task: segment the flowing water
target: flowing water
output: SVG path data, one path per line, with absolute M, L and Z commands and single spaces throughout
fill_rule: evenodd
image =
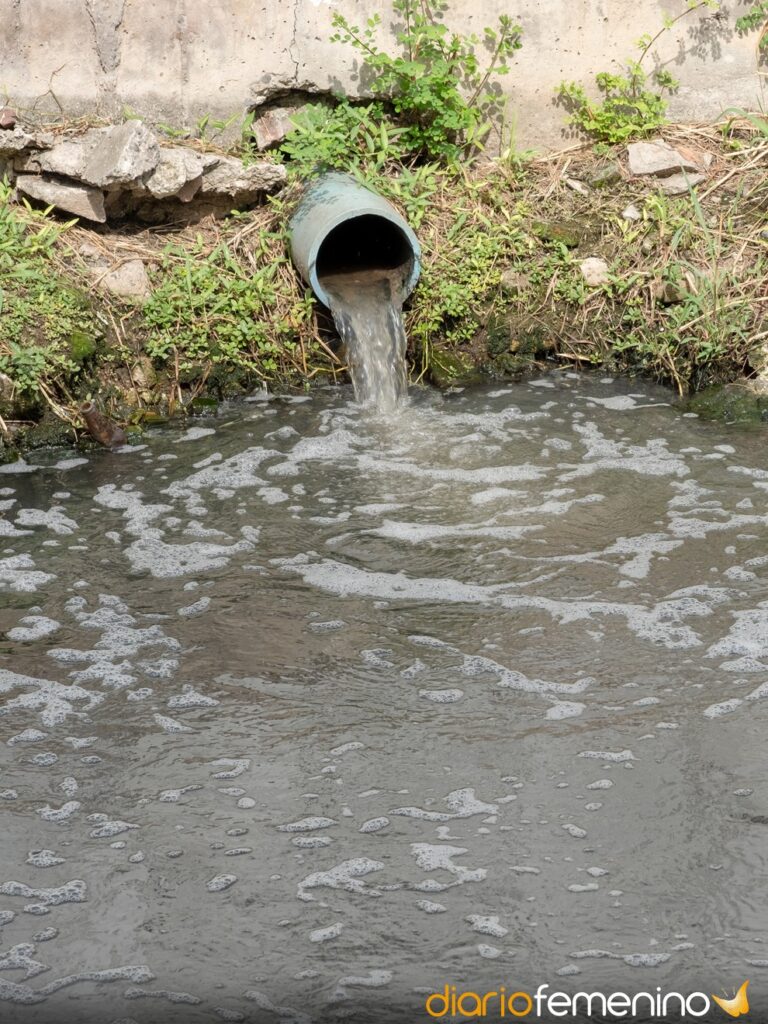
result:
M 763 1019 L 768 968 L 766 723 L 768 719 L 768 480 L 764 435 L 734 432 L 682 415 L 665 391 L 603 378 L 553 374 L 525 383 L 451 395 L 415 394 L 393 420 L 365 414 L 344 390 L 246 403 L 187 429 L 152 433 L 143 447 L 85 457 L 49 452 L 2 472 L 0 727 L 0 1021 L 68 1024 L 426 1020 L 424 998 L 448 983 L 471 989 L 651 990 L 729 992 L 749 978 L 754 1020 Z
M 356 400 L 363 406 L 391 414 L 407 394 L 406 346 L 407 342 L 403 318 L 403 267 L 392 270 L 370 270 L 327 275 L 322 278 L 322 284 L 330 299 L 333 318 L 345 347 Z

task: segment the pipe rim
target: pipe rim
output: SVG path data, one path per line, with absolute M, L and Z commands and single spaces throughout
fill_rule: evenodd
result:
M 404 300 L 412 293 L 420 277 L 421 250 L 417 237 L 406 221 L 394 209 L 391 213 L 378 206 L 357 208 L 353 214 L 344 212 L 329 220 L 321 235 L 315 239 L 307 255 L 307 266 L 309 283 L 316 296 L 326 307 L 330 307 L 330 301 L 317 276 L 317 260 L 320 250 L 330 234 L 339 226 L 365 216 L 373 216 L 388 221 L 402 233 L 408 244 L 412 254 L 412 265 L 404 286 Z

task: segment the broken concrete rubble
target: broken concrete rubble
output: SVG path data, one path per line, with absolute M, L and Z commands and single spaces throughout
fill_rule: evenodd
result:
M 200 191 L 202 195 L 217 195 L 243 198 L 274 190 L 286 181 L 286 170 L 283 165 L 262 161 L 245 165 L 240 160 L 230 157 L 222 157 L 214 167 L 204 173 Z
M 160 146 L 156 135 L 139 120 L 129 120 L 122 124 L 58 134 L 34 132 L 16 124 L 0 133 L 0 164 L 23 195 L 72 214 L 98 222 L 130 215 L 140 209 L 143 218 L 152 223 L 179 216 L 180 204 L 191 204 L 189 216 L 196 217 L 198 208 L 205 214 L 224 214 L 235 205 L 255 202 L 262 193 L 276 190 L 287 179 L 284 166 L 264 160 L 246 165 L 237 158 L 199 151 L 179 144 Z
M 88 184 L 103 188 L 133 182 L 156 168 L 160 158 L 160 149 L 154 134 L 139 120 L 130 120 L 121 125 L 116 125 L 104 130 L 86 156 L 81 178 Z
M 106 221 L 103 193 L 99 189 L 43 175 L 21 174 L 16 177 L 16 188 L 23 195 L 85 219 L 101 223 Z
M 141 259 L 135 258 L 122 263 L 112 270 L 98 279 L 98 286 L 115 295 L 140 302 L 146 301 L 150 297 L 152 289 L 145 265 Z
M 298 106 L 276 106 L 266 111 L 254 120 L 252 126 L 252 134 L 258 150 L 265 151 L 282 143 L 293 127 L 293 119 L 302 107 Z
M 184 202 L 190 201 L 200 188 L 205 164 L 201 155 L 190 149 L 180 146 L 161 148 L 157 165 L 151 173 L 145 178 L 144 183 L 150 194 L 159 199 L 176 196 Z
M 0 156 L 14 156 L 31 149 L 48 149 L 53 141 L 53 137 L 46 133 L 33 133 L 16 124 L 13 128 L 0 132 Z
M 653 141 L 643 141 L 631 143 L 627 146 L 630 173 L 637 176 L 653 175 L 659 177 L 666 177 L 683 171 L 698 172 L 706 170 L 711 160 L 711 155 L 702 153 L 697 155 L 688 149 L 684 151 L 674 148 L 661 138 Z

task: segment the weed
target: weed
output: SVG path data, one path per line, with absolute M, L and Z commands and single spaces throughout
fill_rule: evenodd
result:
M 736 20 L 735 25 L 738 32 L 745 33 L 759 31 L 758 42 L 758 50 L 764 53 L 768 48 L 768 0 L 759 0 L 751 5 L 750 10 Z
M 293 120 L 294 128 L 280 148 L 280 155 L 289 160 L 292 174 L 300 178 L 330 170 L 363 168 L 368 173 L 381 171 L 389 164 L 405 158 L 407 151 L 403 141 L 405 129 L 399 128 L 387 117 L 380 103 L 354 105 L 343 99 L 333 109 L 324 104 L 310 104 L 298 113 Z
M 497 27 L 485 27 L 482 38 L 451 32 L 443 21 L 448 8 L 447 0 L 393 0 L 393 12 L 403 20 L 396 38 L 402 52 L 394 56 L 379 48 L 376 38 L 382 20 L 378 14 L 369 18 L 364 28 L 351 24 L 340 12 L 333 15 L 334 41 L 350 45 L 361 54 L 365 68 L 371 76 L 371 91 L 391 106 L 397 123 L 404 127 L 402 142 L 409 153 L 431 159 L 454 160 L 469 150 L 480 146 L 490 130 L 489 118 L 499 112 L 498 98 L 488 89 L 492 77 L 509 73 L 508 59 L 521 45 L 521 28 L 507 15 L 500 16 Z M 485 64 L 477 54 L 481 41 L 490 54 Z
M 637 59 L 627 61 L 621 73 L 601 72 L 596 75 L 595 84 L 601 98 L 597 101 L 590 99 L 582 85 L 575 82 L 561 82 L 556 93 L 571 113 L 570 121 L 601 146 L 618 144 L 655 133 L 666 121 L 668 101 L 666 97 L 678 87 L 678 81 L 663 67 L 648 73 L 643 66 L 643 62 L 661 36 L 683 18 L 703 8 L 719 10 L 720 0 L 686 0 L 685 10 L 676 16 L 666 16 L 661 27 L 654 35 L 646 34 L 637 41 L 639 55 Z
M 50 210 L 36 211 L 27 204 L 11 206 L 11 189 L 5 181 L 0 186 L 0 319 L 2 326 L 0 337 L 0 370 L 11 378 L 17 393 L 29 400 L 51 399 L 51 383 L 65 391 L 79 373 L 83 362 L 95 351 L 95 340 L 101 333 L 86 295 L 59 272 L 53 262 L 57 242 L 72 224 L 57 224 L 49 218 Z

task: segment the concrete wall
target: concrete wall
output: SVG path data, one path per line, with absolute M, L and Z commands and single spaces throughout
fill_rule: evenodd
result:
M 348 48 L 330 42 L 332 13 L 337 10 L 358 21 L 378 11 L 387 29 L 391 26 L 391 0 L 0 0 L 0 90 L 12 105 L 51 115 L 99 114 L 114 118 L 127 106 L 149 120 L 189 126 L 205 113 L 224 118 L 269 97 L 271 89 L 324 90 L 341 88 L 353 92 L 361 88 L 355 56 Z M 501 80 L 520 147 L 556 148 L 569 142 L 564 112 L 553 103 L 553 89 L 562 78 L 586 81 L 635 52 L 633 43 L 641 34 L 658 30 L 665 10 L 675 14 L 685 9 L 685 0 L 517 0 L 452 0 L 451 25 L 479 30 L 504 11 L 519 19 L 524 29 L 524 47 L 515 57 L 511 74 Z M 756 66 L 755 37 L 741 38 L 734 34 L 733 19 L 746 8 L 746 0 L 726 0 L 723 17 L 697 13 L 682 20 L 666 37 L 656 53 L 683 82 L 671 108 L 673 116 L 687 120 L 706 120 L 732 104 L 754 108 L 761 99 L 761 79 Z

